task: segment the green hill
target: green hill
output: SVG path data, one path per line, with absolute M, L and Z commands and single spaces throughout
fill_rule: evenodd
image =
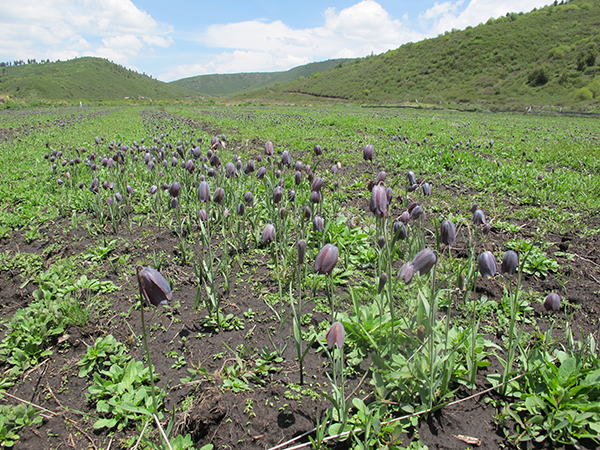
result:
M 275 89 L 265 89 L 248 94 L 246 98 L 279 98 L 286 93 L 335 98 L 368 103 L 391 103 L 418 102 L 446 106 L 450 103 L 476 105 L 482 107 L 516 109 L 536 106 L 598 108 L 600 101 L 600 0 L 577 0 L 564 4 L 550 6 L 524 14 L 509 13 L 505 16 L 461 31 L 453 30 L 435 38 L 407 44 L 381 55 L 347 61 L 328 71 L 301 78 Z
M 264 87 L 273 86 L 279 83 L 281 84 L 296 80 L 301 77 L 307 77 L 319 72 L 323 72 L 340 64 L 349 60 L 343 59 L 337 59 L 320 62 L 317 62 L 304 65 L 282 72 L 256 73 L 220 74 L 210 75 L 202 75 L 182 79 L 171 82 L 170 84 L 186 88 L 195 92 L 200 95 L 215 96 L 226 96 Z
M 0 95 L 26 101 L 37 100 L 79 100 L 102 101 L 121 100 L 127 97 L 137 99 L 142 97 L 157 100 L 175 99 L 195 94 L 184 88 L 159 81 L 101 58 L 83 57 L 71 60 L 45 63 L 33 63 L 16 66 L 5 66 L 0 69 Z

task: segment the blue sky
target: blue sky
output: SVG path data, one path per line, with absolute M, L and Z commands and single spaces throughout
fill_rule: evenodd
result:
M 229 0 L 211 1 L 169 0 L 0 0 L 0 61 L 36 59 L 64 60 L 82 56 L 99 56 L 165 81 L 203 74 L 282 71 L 311 62 L 343 57 L 357 57 L 382 53 L 408 42 L 436 36 L 453 28 L 463 29 L 510 12 L 528 11 L 549 4 L 549 0 L 462 0 L 441 2 L 425 1 L 357 0 L 306 0 L 290 2 L 272 0 L 250 1 Z

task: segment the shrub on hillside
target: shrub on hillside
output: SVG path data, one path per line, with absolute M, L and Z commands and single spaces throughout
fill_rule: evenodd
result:
M 528 78 L 528 83 L 532 86 L 541 86 L 546 84 L 549 80 L 549 75 L 548 70 L 545 66 L 541 66 L 534 69 L 529 73 Z

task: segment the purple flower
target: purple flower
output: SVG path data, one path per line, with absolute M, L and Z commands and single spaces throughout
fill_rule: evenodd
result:
M 496 273 L 497 269 L 497 265 L 496 260 L 492 252 L 488 251 L 483 251 L 485 252 L 481 253 L 478 259 L 478 266 L 480 274 L 485 277 L 494 277 Z
M 333 348 L 336 344 L 339 350 L 343 347 L 345 339 L 345 330 L 343 324 L 340 322 L 334 322 L 326 334 L 326 338 L 329 348 Z
M 176 198 L 179 195 L 181 187 L 180 183 L 177 181 L 176 181 L 172 183 L 169 189 L 169 193 L 172 197 Z
M 443 220 L 440 226 L 440 240 L 443 244 L 451 246 L 455 245 L 456 231 L 455 226 L 452 221 L 448 220 Z
M 275 228 L 273 224 L 268 224 L 264 227 L 262 235 L 262 243 L 265 244 L 269 244 L 275 241 Z
M 559 295 L 555 293 L 551 293 L 545 298 L 544 305 L 546 311 L 557 311 L 560 309 L 560 305 L 561 299 Z
M 305 261 L 305 259 L 307 244 L 306 240 L 302 239 L 298 241 L 298 259 L 299 265 L 303 265 Z
M 501 273 L 515 274 L 518 270 L 519 260 L 518 254 L 512 250 L 508 250 L 505 254 L 501 266 Z
M 382 184 L 378 184 L 374 186 L 371 192 L 370 207 L 371 212 L 376 216 L 380 217 L 384 217 L 387 212 L 387 196 L 386 191 Z
M 421 276 L 428 274 L 437 261 L 437 257 L 435 253 L 430 249 L 426 248 L 421 251 L 413 258 L 412 263 L 413 268 L 414 272 L 419 272 Z
M 273 156 L 274 154 L 274 147 L 273 142 L 269 140 L 265 144 L 265 155 L 269 156 Z
M 146 267 L 138 271 L 138 281 L 140 286 L 140 290 L 144 298 L 150 303 L 155 306 L 168 304 L 172 297 L 172 292 L 168 283 L 162 275 L 156 270 L 150 267 Z
M 330 274 L 337 263 L 339 256 L 339 252 L 338 247 L 332 244 L 326 244 L 319 252 L 315 260 L 314 268 L 317 273 L 324 274 Z
M 225 193 L 224 189 L 220 187 L 218 187 L 217 189 L 216 187 L 213 197 L 213 202 L 220 204 L 222 201 L 224 197 Z
M 374 153 L 374 148 L 372 144 L 368 144 L 363 147 L 363 157 L 365 161 L 373 161 Z
M 324 230 L 324 226 L 323 219 L 319 216 L 315 216 L 313 219 L 313 231 L 322 233 Z
M 210 189 L 209 185 L 206 181 L 202 181 L 199 185 L 198 190 L 198 197 L 200 202 L 203 203 L 208 202 L 210 198 Z

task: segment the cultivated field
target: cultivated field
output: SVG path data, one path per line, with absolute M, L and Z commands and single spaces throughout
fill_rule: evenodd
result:
M 77 448 L 200 449 L 382 448 L 399 449 L 597 448 L 600 438 L 600 364 L 598 348 L 600 298 L 600 130 L 597 117 L 476 113 L 404 108 L 171 106 L 161 108 L 75 108 L 0 112 L 0 282 L 2 329 L 0 348 L 0 446 L 33 449 Z

